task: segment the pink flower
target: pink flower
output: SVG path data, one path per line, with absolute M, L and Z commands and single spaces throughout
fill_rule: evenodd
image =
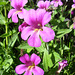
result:
M 19 24 L 18 30 L 19 28 L 19 32 L 23 32 L 21 31 L 27 26 L 26 22 L 23 22 L 20 26 Z
M 8 14 L 8 18 L 10 18 L 12 15 L 12 20 L 15 24 L 16 22 L 17 24 L 18 20 L 17 14 L 21 20 L 22 18 L 23 20 L 23 14 L 26 10 L 23 8 L 24 6 L 28 1 L 26 0 L 12 0 L 11 2 L 11 6 L 15 8 L 13 9 L 11 9 Z
M 37 5 L 40 9 L 48 9 L 48 8 L 50 5 L 50 1 L 44 1 L 46 2 L 42 1 L 39 1 Z
M 15 70 L 17 74 L 22 74 L 24 72 L 26 73 L 23 75 L 32 75 L 32 73 L 35 75 L 44 75 L 44 71 L 39 67 L 37 66 L 40 62 L 41 61 L 40 57 L 33 53 L 30 58 L 28 54 L 26 54 L 20 57 L 20 61 L 25 64 L 21 64 L 17 66 L 16 66 Z
M 62 60 L 62 62 L 57 62 L 59 63 L 59 67 L 57 73 L 60 73 L 62 69 L 68 65 L 67 62 L 67 60 Z
M 75 0 L 73 0 L 74 4 L 73 3 L 72 8 L 75 8 Z
M 58 7 L 58 5 L 62 6 L 64 4 L 60 1 L 62 0 L 55 0 L 51 1 L 51 5 L 52 4 L 55 6 L 53 7 Z
M 24 19 L 25 19 L 25 21 L 29 26 L 28 26 L 24 28 L 23 31 L 22 30 L 21 37 L 23 40 L 27 40 L 28 37 L 30 38 L 28 40 L 28 44 L 33 47 L 38 47 L 41 46 L 41 40 L 40 39 L 39 36 L 41 36 L 42 37 L 42 39 L 44 42 L 48 42 L 54 39 L 55 34 L 54 31 L 51 28 L 43 26 L 46 25 L 51 20 L 51 14 L 49 12 L 46 12 L 46 10 L 45 9 L 38 9 L 38 10 L 34 10 L 34 9 L 32 9 L 28 11 Z M 30 36 L 30 37 L 29 36 Z
M 75 29 L 75 21 L 73 24 L 73 29 Z

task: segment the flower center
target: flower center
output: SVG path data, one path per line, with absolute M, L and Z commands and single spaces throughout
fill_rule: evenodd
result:
M 34 32 L 41 31 L 39 30 L 43 31 L 42 26 L 43 25 L 39 24 L 38 25 L 34 30 Z
M 30 70 L 35 67 L 35 64 L 33 62 L 32 65 L 31 64 L 28 68 L 28 70 Z

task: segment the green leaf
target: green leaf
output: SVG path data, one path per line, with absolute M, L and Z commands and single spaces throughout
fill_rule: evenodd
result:
M 10 58 L 3 61 L 5 62 L 2 63 L 4 70 L 8 69 L 11 64 L 12 66 L 13 60 L 14 59 Z
M 67 50 L 71 49 L 64 44 L 64 46 L 63 44 L 64 50 Z
M 1 37 L 6 37 L 7 36 L 8 37 L 12 35 L 8 33 L 5 33 L 0 36 Z
M 63 37 L 64 35 L 71 32 L 73 30 L 71 29 L 59 29 L 57 32 L 57 33 L 56 37 L 59 38 Z
M 44 70 L 47 72 L 48 71 L 48 67 L 52 67 L 53 66 L 52 62 L 50 58 L 47 50 L 44 50 L 43 63 Z
M 49 55 L 50 57 L 53 61 L 51 61 L 55 63 L 62 59 L 58 53 L 54 51 Z
M 13 47 L 15 43 L 18 38 L 18 33 L 14 33 L 11 37 L 9 44 L 9 46 Z
M 8 3 L 5 1 L 1 2 L 0 1 L 0 5 L 6 5 Z
M 33 48 L 28 48 L 27 51 L 27 53 L 30 53 L 31 52 Z
M 39 47 L 35 47 L 36 50 L 40 52 L 44 52 L 45 48 L 44 45 L 45 47 L 45 43 L 41 43 L 43 44 Z
M 58 34 L 66 34 L 72 31 L 72 29 L 59 29 L 57 33 Z
M 34 47 L 29 46 L 28 43 L 26 43 L 25 41 L 16 48 L 21 49 L 29 49 Z
M 1 24 L 5 25 L 6 21 L 5 22 L 5 17 L 4 16 L 0 14 L 0 24 Z

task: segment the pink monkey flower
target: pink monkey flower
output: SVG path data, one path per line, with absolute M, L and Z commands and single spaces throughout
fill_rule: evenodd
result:
M 75 0 L 73 0 L 74 4 L 73 3 L 72 8 L 75 8 Z
M 75 23 L 73 23 L 73 29 L 75 29 Z
M 48 8 L 50 5 L 50 1 L 44 1 L 46 2 L 42 1 L 39 1 L 37 4 L 37 6 L 41 9 L 48 9 Z
M 15 8 L 13 9 L 11 9 L 8 14 L 8 18 L 10 18 L 12 15 L 12 20 L 15 24 L 16 22 L 17 24 L 18 20 L 17 14 L 21 20 L 22 18 L 23 20 L 23 14 L 26 10 L 23 8 L 24 6 L 28 1 L 29 0 L 12 0 L 11 2 L 11 6 Z
M 26 22 L 24 22 L 20 25 L 19 26 L 18 28 L 19 32 L 23 32 L 21 31 L 27 26 Z
M 62 6 L 64 4 L 60 1 L 62 0 L 52 0 L 51 3 L 53 5 L 55 6 L 53 7 L 58 7 L 58 5 Z
M 44 71 L 39 67 L 37 66 L 40 62 L 41 61 L 40 57 L 33 53 L 30 58 L 28 54 L 26 54 L 24 55 L 19 58 L 22 63 L 23 63 L 25 64 L 21 64 L 17 66 L 16 66 L 15 70 L 17 74 L 23 74 L 21 73 L 25 72 L 24 75 L 32 75 L 32 73 L 35 75 L 44 75 Z
M 28 11 L 24 18 L 26 23 L 30 26 L 25 27 L 22 32 L 21 34 L 21 38 L 24 40 L 28 40 L 27 39 L 29 36 L 28 43 L 29 45 L 33 47 L 37 47 L 41 46 L 41 41 L 39 36 L 41 36 L 43 41 L 46 42 L 48 42 L 54 39 L 55 34 L 53 30 L 50 28 L 45 26 L 51 19 L 51 15 L 48 11 L 47 13 L 45 9 L 38 9 L 36 10 L 32 9 Z
M 59 67 L 57 73 L 60 73 L 62 69 L 68 65 L 67 62 L 67 60 L 62 60 L 62 62 L 57 62 L 59 63 Z

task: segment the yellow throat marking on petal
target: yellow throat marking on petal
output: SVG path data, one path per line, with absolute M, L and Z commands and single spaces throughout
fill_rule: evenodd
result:
M 30 69 L 34 68 L 35 64 L 33 63 L 32 65 L 28 67 L 28 70 L 32 70 Z
M 41 29 L 35 29 L 34 32 L 39 31 L 43 31 L 42 27 Z
M 14 13 L 23 12 L 21 11 L 17 11 Z

